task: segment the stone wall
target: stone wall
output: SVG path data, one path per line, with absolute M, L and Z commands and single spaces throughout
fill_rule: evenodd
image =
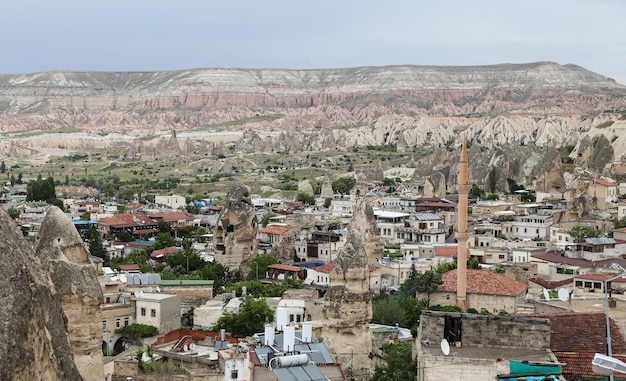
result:
M 524 301 L 523 295 L 516 296 L 494 295 L 479 294 L 469 293 L 467 296 L 469 307 L 474 308 L 479 312 L 481 312 L 483 308 L 490 314 L 498 314 L 502 311 L 504 311 L 508 314 L 512 314 L 516 313 L 518 304 Z M 452 292 L 437 292 L 430 295 L 430 306 L 439 305 L 444 306 L 455 305 L 456 297 L 456 293 Z
M 422 340 L 428 339 L 432 342 L 440 342 L 444 337 L 445 316 L 461 318 L 462 330 L 462 337 L 461 344 L 465 346 L 512 348 L 538 350 L 550 348 L 550 323 L 548 319 L 504 316 L 452 313 L 433 311 L 424 311 L 421 316 L 420 329 Z
M 458 380 L 469 381 L 479 381 L 492 380 L 494 374 L 508 374 L 510 366 L 509 361 L 498 359 L 482 359 L 453 357 L 431 356 L 422 353 L 419 364 L 425 364 L 418 368 L 418 380 L 423 381 Z

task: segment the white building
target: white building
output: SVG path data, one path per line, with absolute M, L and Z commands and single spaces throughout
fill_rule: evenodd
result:
M 155 196 L 155 204 L 167 207 L 171 209 L 178 209 L 186 207 L 186 201 L 185 197 L 177 195 L 170 195 L 168 196 Z
M 508 238 L 533 239 L 539 238 L 542 240 L 547 239 L 550 235 L 550 227 L 553 223 L 553 217 L 550 215 L 543 215 L 533 214 L 535 215 L 521 216 L 516 217 L 514 221 L 503 223 L 503 232 Z
M 374 213 L 376 220 L 377 225 L 379 229 L 379 233 L 382 240 L 392 241 L 396 242 L 397 238 L 397 232 L 401 229 L 405 227 L 405 222 L 410 215 L 409 213 L 385 211 L 381 210 L 374 210 Z
M 134 297 L 136 304 L 136 323 L 154 326 L 158 328 L 159 334 L 165 334 L 173 330 L 181 328 L 181 298 L 177 295 L 157 293 L 148 293 L 139 291 L 135 293 Z

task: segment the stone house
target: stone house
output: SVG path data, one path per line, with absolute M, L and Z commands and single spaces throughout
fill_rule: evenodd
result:
M 534 215 L 516 216 L 514 220 L 502 224 L 503 228 L 502 232 L 509 238 L 526 239 L 530 240 L 538 238 L 542 239 L 548 239 L 550 235 L 550 227 L 553 223 L 553 219 L 551 215 L 544 215 L 532 214 Z
M 550 320 L 543 318 L 534 318 L 507 316 L 467 314 L 433 311 L 422 311 L 416 347 L 418 364 L 417 377 L 420 381 L 459 380 L 471 381 L 521 379 L 525 376 L 539 376 L 533 368 L 520 370 L 520 366 L 531 362 L 552 366 L 548 369 L 542 366 L 543 376 L 551 377 L 560 375 L 561 367 L 556 357 L 550 350 L 551 335 Z
M 611 203 L 617 203 L 618 199 L 618 183 L 601 178 L 598 178 L 593 180 L 589 181 L 588 186 L 586 189 L 587 194 L 594 200 L 594 208 L 604 211 L 608 210 Z
M 405 226 L 396 229 L 396 238 L 403 243 L 433 244 L 444 243 L 449 229 L 445 227 L 443 218 L 437 214 L 431 213 L 419 213 L 409 217 L 405 221 Z
M 405 222 L 410 215 L 409 213 L 387 211 L 379 210 L 375 210 L 374 213 L 376 219 L 376 223 L 379 229 L 379 233 L 381 240 L 391 243 L 401 242 L 398 239 L 398 232 L 405 227 Z
M 537 276 L 550 281 L 556 281 L 566 279 L 576 275 L 588 274 L 594 272 L 594 266 L 592 262 L 586 259 L 572 258 L 552 252 L 540 254 L 532 254 L 530 263 L 536 263 L 538 267 Z
M 506 313 L 507 314 L 515 314 L 519 305 L 523 303 L 526 297 L 528 287 L 526 284 L 510 279 L 503 275 L 487 270 L 474 270 L 468 269 L 467 274 L 466 286 L 469 308 L 473 308 L 480 312 L 486 312 L 494 314 Z M 442 284 L 437 288 L 439 289 L 430 295 L 430 305 L 439 305 L 444 306 L 451 305 L 455 305 L 456 300 L 457 280 L 457 269 L 442 274 Z
M 100 307 L 102 323 L 103 338 L 102 349 L 104 354 L 111 354 L 116 352 L 120 352 L 123 348 L 123 336 L 121 332 L 122 328 L 136 322 L 134 317 L 135 311 L 134 305 L 131 302 L 130 297 L 121 292 L 104 293 L 105 302 Z
M 290 225 L 279 223 L 270 223 L 265 227 L 257 232 L 257 241 L 260 245 L 264 243 L 271 246 L 275 246 L 281 244 L 285 238 L 288 232 L 292 229 Z
M 157 327 L 160 334 L 164 334 L 173 330 L 181 328 L 181 299 L 178 295 L 174 295 L 161 293 L 145 293 L 141 292 L 138 296 L 136 292 L 132 299 L 135 301 L 135 309 L 136 323 L 150 325 Z

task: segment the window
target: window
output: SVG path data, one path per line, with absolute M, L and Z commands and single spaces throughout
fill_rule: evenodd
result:
M 151 309 L 151 317 L 154 317 L 152 318 L 156 317 L 156 311 L 155 309 Z
M 444 333 L 444 337 L 448 342 L 452 343 L 461 342 L 462 335 L 462 331 L 461 318 L 459 317 L 446 316 L 445 318 Z
M 141 316 L 146 316 L 146 308 L 143 308 L 142 306 L 141 311 Z
M 236 380 L 238 377 L 238 370 L 231 370 L 231 379 Z
M 575 286 L 577 287 L 581 287 L 583 286 L 583 282 L 578 280 L 576 281 L 575 282 Z
M 108 327 L 107 329 L 107 320 L 102 320 L 102 327 L 103 331 L 107 331 Z
M 499 256 L 499 259 L 504 259 L 505 257 L 505 255 L 503 254 L 499 254 L 498 258 Z
M 116 329 L 119 329 L 121 326 L 121 317 L 120 319 L 119 317 L 115 319 L 115 325 Z
M 128 316 L 124 318 L 124 326 L 128 326 L 129 324 L 129 318 Z

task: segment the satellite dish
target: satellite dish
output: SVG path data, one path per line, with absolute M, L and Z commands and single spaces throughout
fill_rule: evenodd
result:
M 448 342 L 446 339 L 442 339 L 440 347 L 443 354 L 447 356 L 450 352 L 450 347 Z
M 189 349 L 193 351 L 194 349 L 195 351 L 196 347 L 195 343 L 191 343 L 189 346 Z
M 189 348 L 187 344 L 185 344 L 183 350 L 185 352 L 189 351 Z
M 146 291 L 149 293 L 153 292 L 153 288 L 151 287 L 147 287 Z
M 547 289 L 545 288 L 543 288 L 543 292 L 544 298 L 546 301 L 549 301 L 550 299 L 549 293 Z
M 161 290 L 159 286 L 156 287 L 156 291 L 157 293 L 161 292 Z
M 569 293 L 568 289 L 564 288 L 560 288 L 558 291 L 558 296 L 561 301 L 567 301 L 569 298 Z

